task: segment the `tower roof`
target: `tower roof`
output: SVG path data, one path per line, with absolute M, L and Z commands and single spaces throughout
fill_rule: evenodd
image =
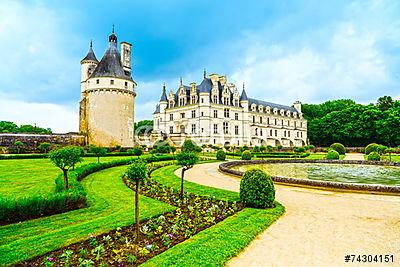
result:
M 242 93 L 240 97 L 240 101 L 248 101 L 248 98 L 245 90 L 243 86 L 243 90 Z
M 166 87 L 164 83 L 163 87 L 162 96 L 161 94 L 160 102 L 163 101 L 167 102 L 168 101 L 167 98 L 166 91 Z
M 125 79 L 132 80 L 132 79 L 129 73 L 125 72 L 122 65 L 121 60 L 120 54 L 117 47 L 117 39 L 114 32 L 109 36 L 109 46 L 105 53 L 103 57 L 93 72 L 90 78 L 97 77 L 112 77 Z
M 93 61 L 98 62 L 98 61 L 92 48 L 92 40 L 90 43 L 90 47 L 88 52 L 86 56 L 81 60 L 81 62 L 86 61 Z

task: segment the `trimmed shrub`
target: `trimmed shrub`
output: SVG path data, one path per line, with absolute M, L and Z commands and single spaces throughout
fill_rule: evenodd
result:
M 225 161 L 226 157 L 226 155 L 225 151 L 221 150 L 218 150 L 216 154 L 216 159 L 218 160 Z
M 335 143 L 331 144 L 330 148 L 336 151 L 341 155 L 345 155 L 346 151 L 346 150 L 345 146 L 340 143 Z
M 376 143 L 372 143 L 368 145 L 365 148 L 365 154 L 368 155 L 372 152 L 378 152 L 378 148 L 380 145 Z
M 244 205 L 248 207 L 261 208 L 270 208 L 274 206 L 273 203 L 275 199 L 275 190 L 274 185 L 270 176 L 264 172 L 258 169 L 253 169 L 245 172 L 241 179 L 240 188 L 240 198 Z
M 277 148 L 277 149 L 281 150 L 279 149 L 283 149 L 283 146 L 282 145 L 278 145 Z
M 246 150 L 242 153 L 241 158 L 243 160 L 250 160 L 252 159 L 252 155 L 250 151 L 248 150 Z
M 338 160 L 340 156 L 338 152 L 336 150 L 330 149 L 332 150 L 329 150 L 326 156 L 326 159 L 333 160 Z
M 378 152 L 370 152 L 372 153 L 368 154 L 367 159 L 370 161 L 380 161 L 381 158 Z
M 306 152 L 306 149 L 303 147 L 298 147 L 294 148 L 294 151 L 297 153 L 302 153 Z

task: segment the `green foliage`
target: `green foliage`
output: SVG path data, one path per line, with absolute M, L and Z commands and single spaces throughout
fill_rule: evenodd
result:
M 294 152 L 298 153 L 302 153 L 306 152 L 306 148 L 304 147 L 296 147 L 292 150 L 294 150 Z
M 143 148 L 140 146 L 136 146 L 132 149 L 128 150 L 128 154 L 129 153 L 131 154 L 139 157 L 140 156 L 143 154 Z
M 42 142 L 38 147 L 39 150 L 44 153 L 47 153 L 51 146 L 51 144 L 47 142 Z
M 340 155 L 336 150 L 330 149 L 326 155 L 326 159 L 333 160 L 338 160 L 340 157 Z
M 261 208 L 269 208 L 273 207 L 273 203 L 275 199 L 275 189 L 271 177 L 264 172 L 258 169 L 253 169 L 245 172 L 241 179 L 240 186 L 240 198 L 244 205 L 248 207 Z
M 157 140 L 153 146 L 153 150 L 157 153 L 170 153 L 171 151 L 171 147 L 167 142 L 160 140 L 158 142 Z
M 197 146 L 197 144 L 193 141 L 190 139 L 186 139 L 183 144 L 181 150 L 183 152 L 193 152 L 197 153 L 202 151 L 201 147 Z
M 340 143 L 335 143 L 331 144 L 330 148 L 338 152 L 340 156 L 341 155 L 345 155 L 346 151 L 346 148 Z
M 107 154 L 107 150 L 105 148 L 98 146 L 91 146 L 89 150 L 89 152 L 95 154 L 98 159 L 98 162 L 100 162 L 100 157 L 105 156 Z
M 47 134 L 51 134 L 52 130 L 49 128 L 46 129 L 30 125 L 21 125 L 19 128 L 15 123 L 7 121 L 0 121 L 0 133 L 28 133 Z
M 279 150 L 283 148 L 283 146 L 282 145 L 278 145 L 277 148 Z
M 368 154 L 367 159 L 370 161 L 380 161 L 381 158 L 378 152 L 370 152 L 372 153 Z
M 250 149 L 249 148 L 247 145 L 243 145 L 240 149 L 240 152 L 243 152 Z
M 241 156 L 241 159 L 244 160 L 251 160 L 252 158 L 252 154 L 249 150 L 245 150 L 245 152 L 244 150 Z
M 221 150 L 218 150 L 216 154 L 216 159 L 218 160 L 225 161 L 226 157 L 226 155 L 225 150 L 224 152 L 221 148 Z
M 184 167 L 187 169 L 192 168 L 197 162 L 199 160 L 197 155 L 193 152 L 184 152 L 182 151 L 176 155 L 177 165 L 179 165 Z
M 145 162 L 139 159 L 139 160 L 134 161 L 128 168 L 126 175 L 128 178 L 130 180 L 134 182 L 141 181 L 147 178 L 148 176 L 149 170 Z
M 17 153 L 19 154 L 24 146 L 26 146 L 24 145 L 26 144 L 21 141 L 16 141 L 14 144 L 14 145 L 17 149 Z
M 136 123 L 134 123 L 134 130 L 136 135 L 142 135 L 146 133 L 146 132 L 150 134 L 153 129 L 153 120 L 143 120 Z
M 377 152 L 378 150 L 378 148 L 380 145 L 376 143 L 372 143 L 368 145 L 365 148 L 365 154 L 368 155 L 372 152 Z
M 267 147 L 266 147 L 268 151 L 269 152 L 273 152 L 273 147 L 271 145 L 267 145 Z
M 78 147 L 72 146 L 66 146 L 66 147 L 58 149 L 51 151 L 49 157 L 54 164 L 58 167 L 63 170 L 68 170 L 73 167 L 76 163 L 78 163 L 82 161 L 81 157 L 82 153 L 82 149 Z

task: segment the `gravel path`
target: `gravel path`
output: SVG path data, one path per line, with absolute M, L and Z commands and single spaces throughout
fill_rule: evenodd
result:
M 365 160 L 364 158 L 364 154 L 358 153 L 346 153 L 345 158 L 344 156 L 344 160 Z
M 342 193 L 286 186 L 276 185 L 276 199 L 286 207 L 286 213 L 276 222 L 260 235 L 239 255 L 229 261 L 228 266 L 352 266 L 356 264 L 344 263 L 344 256 L 348 254 L 394 254 L 394 264 L 383 263 L 384 266 L 399 266 L 400 260 L 400 197 L 366 194 Z M 201 184 L 235 191 L 239 190 L 239 179 L 219 172 L 218 167 L 219 163 L 198 164 L 185 174 L 185 179 Z M 360 263 L 364 266 L 372 264 Z

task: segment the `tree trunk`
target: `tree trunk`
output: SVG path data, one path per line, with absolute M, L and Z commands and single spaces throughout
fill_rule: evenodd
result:
M 99 159 L 100 157 L 98 155 L 98 163 L 100 163 Z
M 68 188 L 68 173 L 67 175 L 68 170 L 64 169 L 63 168 L 64 182 L 64 189 L 67 190 Z
M 183 200 L 184 188 L 184 174 L 186 170 L 185 168 L 182 168 L 181 177 L 181 188 L 180 195 L 180 199 Z
M 136 238 L 135 240 L 137 245 L 139 242 L 139 181 L 136 181 L 136 185 L 135 200 L 135 220 L 136 228 L 135 226 L 136 234 Z

